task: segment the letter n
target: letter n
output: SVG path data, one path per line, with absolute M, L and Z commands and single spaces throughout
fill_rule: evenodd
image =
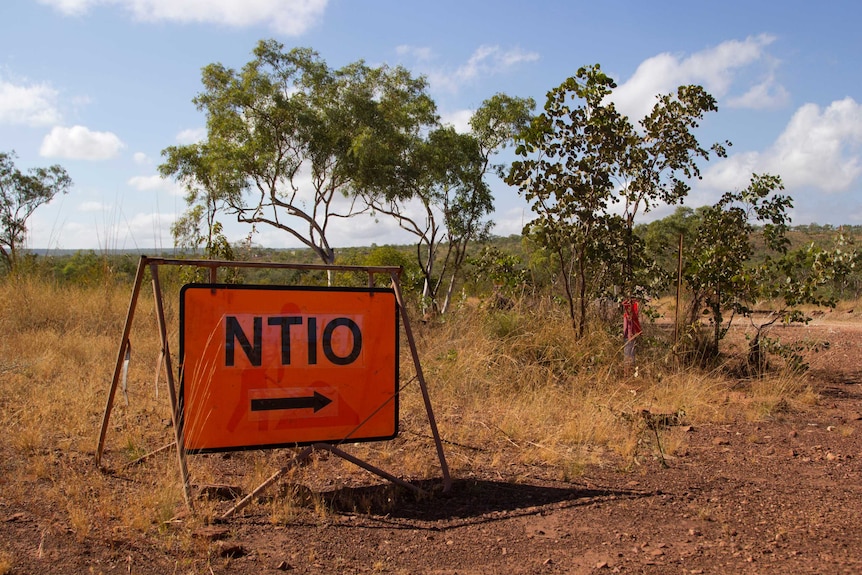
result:
M 253 345 L 250 343 L 237 318 L 233 316 L 226 316 L 225 366 L 235 366 L 235 342 L 239 342 L 241 347 L 252 366 L 260 366 L 262 363 L 262 317 L 254 317 L 253 322 Z

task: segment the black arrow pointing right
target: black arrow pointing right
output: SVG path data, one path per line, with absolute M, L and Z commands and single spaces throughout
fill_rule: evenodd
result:
M 332 402 L 331 399 L 315 391 L 312 396 L 302 397 L 251 399 L 251 411 L 266 411 L 313 408 L 315 413 Z

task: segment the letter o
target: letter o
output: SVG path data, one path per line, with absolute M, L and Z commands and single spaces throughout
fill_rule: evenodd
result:
M 362 336 L 358 325 L 350 318 L 337 318 L 328 323 L 324 329 L 322 337 L 322 345 L 324 354 L 331 363 L 338 365 L 347 365 L 355 361 L 358 357 L 361 351 L 362 343 Z M 349 354 L 343 357 L 336 355 L 332 348 L 332 336 L 335 329 L 342 326 L 347 327 L 352 332 L 353 338 L 353 347 Z

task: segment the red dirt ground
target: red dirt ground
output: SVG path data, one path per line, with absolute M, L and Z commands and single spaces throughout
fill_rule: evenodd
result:
M 856 324 L 823 323 L 800 329 L 804 335 L 829 338 L 831 348 L 815 356 L 808 376 L 821 398 L 815 407 L 802 411 L 790 409 L 767 421 L 697 426 L 686 430 L 686 441 L 664 469 L 654 458 L 628 472 L 614 465 L 590 467 L 573 482 L 556 481 L 554 470 L 541 467 L 484 468 L 456 477 L 451 493 L 443 495 L 434 480 L 423 485 L 438 492 L 425 500 L 401 493 L 395 506 L 388 503 L 396 491 L 367 477 L 366 486 L 329 495 L 330 512 L 319 515 L 306 508 L 285 524 L 275 525 L 256 506 L 225 523 L 195 530 L 190 549 L 165 548 L 166 537 L 136 538 L 122 533 L 100 534 L 78 541 L 53 513 L 37 504 L 15 505 L 0 497 L 0 549 L 14 550 L 12 573 L 289 573 L 532 574 L 808 574 L 862 573 L 862 329 Z M 338 511 L 339 495 L 368 504 L 366 512 Z

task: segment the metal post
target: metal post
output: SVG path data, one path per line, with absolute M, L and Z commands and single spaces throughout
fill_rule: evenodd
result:
M 428 391 L 408 317 L 400 286 L 400 282 L 397 274 L 393 271 L 390 276 L 407 338 L 416 372 L 432 434 L 434 439 L 444 481 L 444 493 L 448 492 L 451 488 L 452 483 L 441 440 L 434 415 Z
M 162 296 L 159 280 L 157 264 L 151 264 L 151 272 L 156 309 L 162 347 L 161 352 L 164 359 L 164 365 L 171 405 L 171 412 L 178 458 L 182 477 L 184 498 L 189 509 L 193 509 L 190 487 L 188 470 L 182 434 L 182 424 L 177 397 L 169 348 Z
M 305 448 L 293 457 L 288 464 L 277 471 L 264 482 L 236 504 L 221 515 L 220 519 L 225 520 L 248 505 L 255 497 L 274 483 L 291 469 L 308 459 L 313 451 L 314 447 L 310 446 Z
M 674 342 L 673 346 L 675 362 L 679 364 L 678 346 L 679 334 L 679 317 L 681 293 L 682 273 L 682 261 L 683 239 L 683 234 L 680 234 L 679 238 L 678 255 L 678 272 L 676 296 Z
M 108 396 L 101 426 L 95 460 L 97 467 L 100 467 L 108 425 L 125 357 L 126 350 L 129 345 L 129 337 L 142 281 L 146 267 L 147 257 L 141 256 L 137 270 L 135 281 L 129 305 L 126 319 L 117 357 L 117 360 Z

